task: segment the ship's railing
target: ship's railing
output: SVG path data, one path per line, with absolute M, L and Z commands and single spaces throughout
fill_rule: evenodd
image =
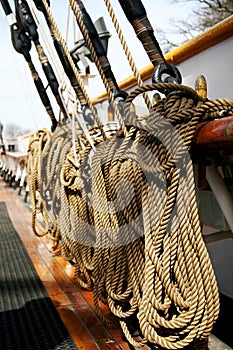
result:
M 208 84 L 208 98 L 232 98 L 233 94 L 232 84 L 233 78 L 233 72 L 231 68 L 232 64 L 233 27 L 233 16 L 231 16 L 200 35 L 166 54 L 165 58 L 167 62 L 177 67 L 181 73 L 182 77 L 182 84 L 189 86 L 194 88 L 196 78 L 201 74 L 205 76 Z M 108 120 L 109 103 L 107 93 L 103 92 L 92 99 L 92 102 L 96 107 L 103 120 Z M 130 92 L 136 88 L 136 78 L 132 75 L 119 82 L 119 88 L 124 91 Z M 139 71 L 144 84 L 149 84 L 155 67 L 151 64 Z M 141 103 L 139 99 L 139 104 Z
M 26 172 L 27 154 L 23 153 L 15 152 L 8 152 L 0 154 L 0 175 L 8 185 L 18 192 L 18 194 L 24 197 L 24 201 L 26 202 L 29 194 L 26 177 Z
M 200 62 L 196 62 L 197 55 L 205 55 L 207 51 L 211 49 L 217 45 L 226 47 L 226 43 L 230 47 L 230 42 L 226 42 L 233 37 L 233 15 L 229 17 L 193 39 L 188 41 L 180 46 L 169 52 L 165 56 L 166 61 L 181 69 L 183 83 L 187 82 L 187 76 L 191 74 L 194 75 L 196 70 L 197 75 L 204 74 L 203 67 Z M 119 82 L 119 89 L 129 92 L 136 87 L 136 78 L 132 75 Z M 151 64 L 138 71 L 144 83 L 151 83 L 151 78 L 155 67 Z M 96 105 L 101 104 L 106 101 L 108 101 L 107 93 L 103 92 L 92 99 L 92 103 Z M 214 73 L 216 85 L 222 82 L 217 79 L 220 75 L 220 70 L 212 72 Z M 212 59 L 208 59 L 208 65 L 211 67 L 215 58 L 215 51 L 211 52 Z M 187 73 L 183 71 L 182 66 L 183 63 L 188 64 L 189 73 Z M 222 51 L 222 62 L 226 61 L 225 51 Z M 221 68 L 224 69 L 225 64 L 221 64 Z M 190 60 L 194 60 L 195 64 L 193 64 Z M 232 97 L 233 92 L 231 89 L 231 97 Z M 220 68 L 220 63 L 218 60 L 219 68 Z
M 7 138 L 3 139 L 4 145 L 4 152 L 0 153 L 0 174 L 9 186 L 13 188 L 17 191 L 20 196 L 23 196 L 25 202 L 26 202 L 29 194 L 29 191 L 27 183 L 27 170 L 26 172 L 27 164 L 27 153 L 29 142 L 33 133 L 34 132 L 32 132 L 12 138 Z

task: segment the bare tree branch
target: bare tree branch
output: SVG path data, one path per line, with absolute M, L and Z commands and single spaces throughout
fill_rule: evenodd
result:
M 188 40 L 196 36 L 200 33 L 205 31 L 226 18 L 233 15 L 233 0 L 171 0 L 171 3 L 189 4 L 193 5 L 193 9 L 189 16 L 186 20 L 179 20 L 173 19 L 173 23 L 171 25 L 174 31 L 180 39 L 180 41 L 172 42 L 168 34 L 170 33 L 159 33 L 162 38 L 161 46 L 167 50 L 179 45 Z

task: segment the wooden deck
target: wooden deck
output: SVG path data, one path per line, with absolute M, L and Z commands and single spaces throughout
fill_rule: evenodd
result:
M 35 267 L 38 274 L 55 306 L 60 316 L 73 339 L 78 349 L 87 350 L 110 350 L 126 350 L 133 349 L 123 339 L 121 330 L 118 324 L 114 322 L 106 328 L 94 311 L 92 292 L 79 288 L 73 277 L 74 268 L 57 253 L 53 254 L 50 250 L 51 242 L 47 237 L 39 238 L 32 233 L 31 226 L 31 216 L 30 209 L 26 207 L 22 199 L 0 178 L 0 200 L 6 203 L 9 214 L 14 226 L 22 240 Z M 113 320 L 107 307 L 103 305 L 103 310 L 106 316 Z

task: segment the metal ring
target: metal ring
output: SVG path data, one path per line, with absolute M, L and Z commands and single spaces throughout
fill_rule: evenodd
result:
M 170 64 L 166 63 L 163 63 L 154 69 L 152 76 L 152 82 L 155 83 L 161 83 L 165 82 L 168 83 L 172 83 L 181 84 L 182 80 L 182 77 L 178 69 L 174 66 Z M 166 75 L 165 79 L 163 79 L 162 75 Z
M 113 95 L 115 100 L 119 98 L 122 98 L 123 100 L 127 100 L 126 99 L 128 95 L 128 93 L 120 89 L 118 89 L 114 88 L 112 91 Z
M 86 105 L 82 107 L 83 112 L 83 116 L 85 121 L 88 125 L 93 126 L 95 123 L 95 119 L 93 115 L 89 106 Z M 96 114 L 97 112 L 97 111 L 95 107 L 94 107 Z

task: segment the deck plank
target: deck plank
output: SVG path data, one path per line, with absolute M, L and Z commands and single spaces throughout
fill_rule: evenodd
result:
M 92 332 L 91 333 L 95 338 L 101 349 L 106 350 L 110 349 L 114 350 L 118 350 L 121 348 L 117 345 L 116 345 L 115 341 L 111 333 L 106 329 L 102 323 L 98 318 L 93 310 L 88 303 L 84 302 L 84 297 L 80 294 L 82 293 L 71 293 L 69 296 L 77 312 L 78 313 L 88 329 Z
M 63 307 L 57 309 L 60 316 L 66 326 L 67 329 L 72 336 L 73 339 L 78 349 L 87 350 L 100 350 L 99 346 L 97 345 L 95 340 L 87 329 L 81 321 L 76 312 L 74 308 L 70 307 Z
M 122 339 L 122 333 L 118 324 L 110 327 L 106 327 L 99 318 L 95 311 L 92 292 L 81 289 L 74 280 L 74 268 L 58 254 L 51 251 L 51 242 L 47 236 L 43 237 L 38 237 L 32 232 L 31 223 L 31 215 L 30 210 L 12 188 L 9 188 L 7 184 L 0 178 L 0 200 L 5 202 L 11 219 L 14 226 L 23 242 L 26 249 L 39 276 L 47 291 L 61 318 L 78 348 L 84 350 L 128 350 L 133 349 Z M 102 307 L 103 312 L 106 317 L 112 317 L 107 305 Z

